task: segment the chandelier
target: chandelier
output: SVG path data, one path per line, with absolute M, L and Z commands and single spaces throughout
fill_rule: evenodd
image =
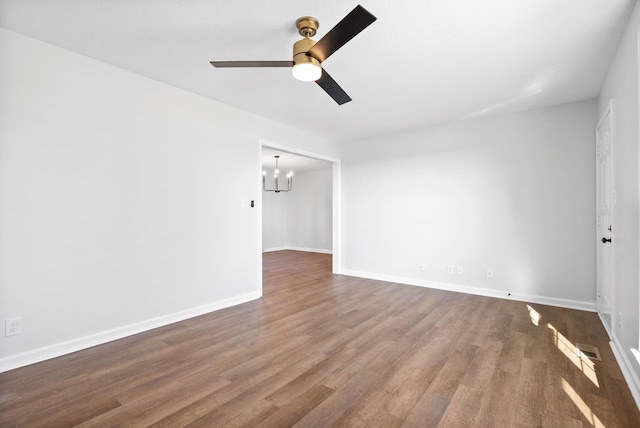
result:
M 286 176 L 287 180 L 287 189 L 280 189 L 278 180 L 279 176 L 279 167 L 278 163 L 279 155 L 274 155 L 276 164 L 274 174 L 275 188 L 269 190 L 266 186 L 266 176 L 267 172 L 263 169 L 263 191 L 272 191 L 278 193 L 283 192 L 287 192 L 292 190 L 292 182 L 293 172 L 289 172 Z

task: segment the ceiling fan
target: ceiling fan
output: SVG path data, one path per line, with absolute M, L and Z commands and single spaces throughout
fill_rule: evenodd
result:
M 311 39 L 316 33 L 319 26 L 318 19 L 308 16 L 300 17 L 296 22 L 299 34 L 305 37 L 293 45 L 293 61 L 209 61 L 213 66 L 221 68 L 242 67 L 292 67 L 292 74 L 296 79 L 304 81 L 314 81 L 340 105 L 352 100 L 349 96 L 322 67 L 321 63 L 377 19 L 377 18 L 359 4 L 322 38 L 317 42 Z

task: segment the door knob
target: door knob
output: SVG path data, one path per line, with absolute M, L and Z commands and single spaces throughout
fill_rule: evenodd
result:
M 604 243 L 611 242 L 611 238 L 607 238 L 603 237 L 601 241 L 603 242 L 601 243 Z

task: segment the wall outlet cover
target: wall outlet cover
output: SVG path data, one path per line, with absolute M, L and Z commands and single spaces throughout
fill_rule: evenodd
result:
M 5 322 L 5 336 L 7 337 L 21 334 L 21 318 L 12 318 L 10 319 L 6 319 Z

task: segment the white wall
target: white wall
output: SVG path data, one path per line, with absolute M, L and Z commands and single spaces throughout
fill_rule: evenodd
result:
M 289 209 L 289 192 L 283 192 L 277 193 L 262 191 L 262 246 L 263 250 L 279 250 L 286 249 L 288 242 L 289 225 L 288 221 Z
M 595 182 L 594 132 L 596 120 L 596 102 L 583 102 L 504 116 L 491 117 L 395 135 L 349 143 L 344 147 L 342 160 L 343 174 L 343 270 L 349 274 L 500 296 L 548 303 L 594 310 L 596 293 L 595 274 L 595 232 L 594 228 Z M 448 275 L 448 265 L 463 267 L 463 275 Z M 486 267 L 494 268 L 494 279 L 486 278 Z M 418 270 L 423 262 L 426 270 Z
M 263 250 L 292 249 L 326 252 L 332 251 L 332 171 L 329 164 L 329 168 L 310 171 L 295 172 L 293 191 L 286 193 L 263 192 Z
M 639 253 L 638 228 L 639 224 L 638 151 L 639 136 L 638 131 L 638 30 L 640 26 L 640 6 L 636 5 L 615 56 L 598 99 L 598 111 L 600 116 L 604 112 L 609 101 L 613 99 L 613 163 L 614 183 L 617 199 L 613 215 L 614 283 L 612 312 L 614 320 L 612 330 L 614 348 L 618 353 L 618 359 L 633 392 L 637 403 L 640 404 L 640 363 L 633 357 L 631 349 L 638 349 L 639 333 Z
M 239 302 L 261 296 L 260 222 L 258 209 L 241 208 L 241 199 L 258 199 L 260 188 L 260 140 L 279 141 L 299 149 L 336 157 L 339 148 L 332 142 L 64 50 L 0 28 L 0 320 L 21 316 L 24 330 L 20 336 L 0 337 L 0 371 Z
M 296 189 L 301 191 L 290 193 L 289 206 L 289 227 L 288 246 L 301 249 L 310 249 L 322 251 L 331 251 L 332 247 L 332 171 L 329 164 L 329 168 L 307 171 L 296 174 L 295 181 Z

